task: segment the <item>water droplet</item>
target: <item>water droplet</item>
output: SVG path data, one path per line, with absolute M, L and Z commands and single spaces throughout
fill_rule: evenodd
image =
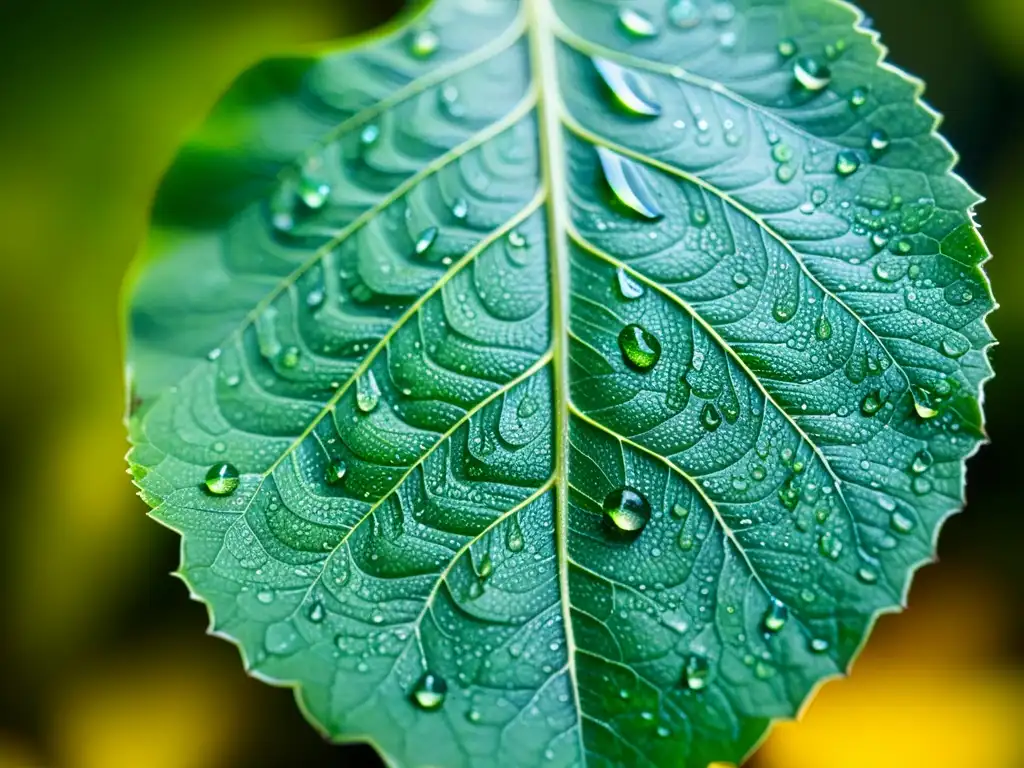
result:
M 932 482 L 922 475 L 914 478 L 912 484 L 912 489 L 916 495 L 924 496 L 930 493 L 933 488 Z
M 368 148 L 374 145 L 380 137 L 380 128 L 375 124 L 367 124 L 362 130 L 360 134 L 360 142 L 364 148 Z
M 689 514 L 689 509 L 681 504 L 677 503 L 673 505 L 671 512 L 676 518 L 682 519 L 686 518 Z
M 634 300 L 643 296 L 644 292 L 643 286 L 631 277 L 625 269 L 619 268 L 616 272 L 617 285 L 620 293 L 623 298 L 629 300 Z
M 448 688 L 447 684 L 443 678 L 432 672 L 426 671 L 416 684 L 412 692 L 412 701 L 420 708 L 427 711 L 435 711 L 440 709 L 444 704 Z
M 830 532 L 825 532 L 819 538 L 819 550 L 821 554 L 833 560 L 838 560 L 842 550 L 843 546 L 842 542 L 838 539 Z
M 347 466 L 345 462 L 338 460 L 329 463 L 325 470 L 325 480 L 330 485 L 339 485 L 343 480 L 347 471 Z
M 680 532 L 678 539 L 678 546 L 682 551 L 687 552 L 693 549 L 694 543 L 693 537 L 684 531 Z
M 323 178 L 319 172 L 320 159 L 313 159 L 302 171 L 299 184 L 299 195 L 305 205 L 312 210 L 318 210 L 324 206 L 330 196 L 331 188 L 327 180 Z
M 509 550 L 514 553 L 522 551 L 525 545 L 524 536 L 517 518 L 513 517 L 510 522 L 506 534 L 506 545 Z
M 356 404 L 358 409 L 364 413 L 370 413 L 376 408 L 379 402 L 381 393 L 373 372 L 368 370 L 365 375 L 358 379 L 356 385 Z
M 625 487 L 616 490 L 609 494 L 604 501 L 603 508 L 606 517 L 618 531 L 625 533 L 636 534 L 642 531 L 650 521 L 651 509 L 647 499 L 634 489 Z
M 860 161 L 856 154 L 852 151 L 841 151 L 837 156 L 835 168 L 836 173 L 843 177 L 847 177 L 855 173 L 860 167 Z
M 633 161 L 603 147 L 598 147 L 597 150 L 605 178 L 617 200 L 625 207 L 647 220 L 660 220 L 663 214 L 646 182 L 644 169 Z
M 827 88 L 831 81 L 831 71 L 827 66 L 808 56 L 804 56 L 795 60 L 793 68 L 794 76 L 799 85 L 809 91 L 818 92 Z
M 436 241 L 439 231 L 436 226 L 432 226 L 425 229 L 418 235 L 414 246 L 414 250 L 417 255 L 423 255 L 429 251 Z
M 867 103 L 868 96 L 868 92 L 865 88 L 859 87 L 853 90 L 850 95 L 849 100 L 850 105 L 855 108 L 859 108 L 863 106 Z
M 872 150 L 879 153 L 883 152 L 889 148 L 891 141 L 887 132 L 881 129 L 877 129 L 870 134 L 870 145 Z
M 690 690 L 695 691 L 701 691 L 705 689 L 709 681 L 710 669 L 707 659 L 702 656 L 693 655 L 688 658 L 683 673 L 683 681 Z
M 325 617 L 325 609 L 321 602 L 314 602 L 311 606 L 307 614 L 310 621 L 314 623 L 321 623 Z
M 881 398 L 880 392 L 876 390 L 866 395 L 862 401 L 861 406 L 861 410 L 862 414 L 868 417 L 875 416 L 883 406 L 883 402 Z
M 281 368 L 289 369 L 294 369 L 299 363 L 301 356 L 301 352 L 296 346 L 290 346 L 281 352 L 280 361 Z
M 430 57 L 438 50 L 440 43 L 440 39 L 436 32 L 428 28 L 416 31 L 409 37 L 408 49 L 410 54 L 419 59 L 425 59 Z
M 915 398 L 915 411 L 920 418 L 926 420 L 932 419 L 938 416 L 939 412 L 938 410 L 918 401 Z
M 796 42 L 791 39 L 783 39 L 778 43 L 777 48 L 779 54 L 784 58 L 789 58 L 795 55 L 798 49 Z
M 878 580 L 878 573 L 866 567 L 861 567 L 857 572 L 857 578 L 862 582 L 866 584 L 875 584 Z
M 297 185 L 293 178 L 283 180 L 274 191 L 269 202 L 272 226 L 280 232 L 288 232 L 294 228 L 296 221 L 296 208 L 298 201 Z
M 287 654 L 295 650 L 299 642 L 299 636 L 289 622 L 276 622 L 267 626 L 264 635 L 264 644 L 268 653 L 280 655 Z
M 451 210 L 452 216 L 459 221 L 465 220 L 468 214 L 469 208 L 468 201 L 464 198 L 458 198 L 453 204 Z
M 484 553 L 480 559 L 477 569 L 477 573 L 480 578 L 486 580 L 492 575 L 494 570 L 493 561 L 491 557 L 488 553 Z
M 914 520 L 905 514 L 899 511 L 894 511 L 890 518 L 890 527 L 895 531 L 902 534 L 906 534 L 911 532 L 915 526 Z
M 640 117 L 659 117 L 662 112 L 662 107 L 648 81 L 638 73 L 605 59 L 593 58 L 593 64 L 615 99 L 629 114 Z
M 526 247 L 527 243 L 526 237 L 518 230 L 513 230 L 508 235 L 507 240 L 510 246 L 514 248 L 519 249 Z
M 811 651 L 818 654 L 827 652 L 830 647 L 829 641 L 819 638 L 813 638 L 810 642 L 810 647 Z
M 967 338 L 959 334 L 950 334 L 943 339 L 940 346 L 942 354 L 952 359 L 957 359 L 965 355 L 971 348 L 971 343 Z
M 883 261 L 876 263 L 873 271 L 877 279 L 882 282 L 889 283 L 897 282 L 900 278 L 899 273 L 892 271 L 891 267 Z
M 791 320 L 795 316 L 797 308 L 796 304 L 797 300 L 795 296 L 785 295 L 778 296 L 773 306 L 773 316 L 778 323 L 785 323 Z
M 825 342 L 831 338 L 833 331 L 831 323 L 826 315 L 822 314 L 816 322 L 815 333 L 818 339 Z
M 652 20 L 648 16 L 630 8 L 624 8 L 619 11 L 618 17 L 618 21 L 624 31 L 634 38 L 646 39 L 654 37 L 658 34 L 658 30 Z
M 763 626 L 766 632 L 774 634 L 779 632 L 783 629 L 788 618 L 788 608 L 780 601 L 773 598 L 769 607 L 763 618 Z
M 679 29 L 691 29 L 697 26 L 701 23 L 701 13 L 699 9 L 692 0 L 677 0 L 669 9 L 668 14 L 670 22 Z
M 750 281 L 750 276 L 743 272 L 738 272 L 733 275 L 733 281 L 736 286 L 741 288 L 747 286 Z
M 224 496 L 229 495 L 236 491 L 240 485 L 240 475 L 238 469 L 230 463 L 222 462 L 212 466 L 207 473 L 204 483 L 207 490 L 210 494 L 217 496 Z
M 916 454 L 912 461 L 910 469 L 913 474 L 919 475 L 924 473 L 931 468 L 934 462 L 934 457 L 926 448 Z
M 721 414 L 714 404 L 709 402 L 705 404 L 701 412 L 701 422 L 703 426 L 707 431 L 712 432 L 716 431 L 721 425 L 723 420 Z
M 644 374 L 654 368 L 660 358 L 662 349 L 659 340 L 642 326 L 635 324 L 631 324 L 622 329 L 618 337 L 619 346 L 624 360 L 629 367 Z

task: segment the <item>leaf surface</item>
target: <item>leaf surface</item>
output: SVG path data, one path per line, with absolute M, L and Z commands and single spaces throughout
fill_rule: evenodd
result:
M 348 48 L 266 62 L 242 77 L 173 166 L 155 203 L 153 233 L 130 284 L 129 351 L 131 470 L 155 517 L 183 534 L 181 576 L 210 609 L 214 631 L 238 644 L 251 673 L 292 686 L 308 718 L 332 740 L 371 740 L 393 764 L 458 766 L 613 765 L 701 766 L 748 755 L 774 719 L 793 717 L 819 681 L 846 671 L 878 614 L 901 605 L 914 570 L 932 557 L 939 524 L 964 504 L 964 463 L 982 441 L 981 386 L 990 375 L 986 316 L 994 304 L 981 264 L 988 256 L 970 214 L 978 199 L 951 170 L 955 160 L 915 82 L 888 66 L 856 9 L 835 0 L 637 0 L 438 0 Z

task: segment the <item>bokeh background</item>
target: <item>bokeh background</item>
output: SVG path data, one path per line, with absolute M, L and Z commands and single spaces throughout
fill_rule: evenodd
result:
M 129 4 L 106 0 L 0 0 L 0 376 L 0 768 L 206 768 L 379 765 L 368 748 L 329 746 L 304 723 L 288 693 L 245 677 L 234 646 L 205 635 L 206 613 L 168 573 L 176 566 L 178 537 L 149 520 L 126 475 L 118 301 L 121 278 L 144 233 L 151 197 L 176 148 L 240 71 L 265 56 L 372 27 L 394 12 L 400 1 L 310 0 L 151 0 Z M 993 354 L 999 376 L 986 390 L 991 444 L 970 465 L 969 510 L 948 524 L 940 542 L 941 565 L 920 572 L 905 615 L 885 617 L 849 680 L 827 685 L 799 723 L 780 726 L 751 764 L 759 768 L 1024 768 L 1024 308 L 1024 0 L 861 0 L 901 66 L 929 81 L 928 100 L 947 116 L 943 131 L 962 153 L 961 173 L 989 199 L 978 216 L 995 257 L 988 267 L 1003 308 L 991 320 L 1001 345 Z

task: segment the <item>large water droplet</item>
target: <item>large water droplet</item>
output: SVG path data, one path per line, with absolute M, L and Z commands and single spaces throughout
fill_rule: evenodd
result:
M 862 414 L 869 417 L 873 416 L 879 412 L 884 404 L 879 391 L 874 391 L 867 394 L 862 401 L 861 406 L 861 410 Z
M 423 59 L 431 57 L 438 49 L 440 44 L 440 39 L 436 32 L 426 27 L 415 32 L 409 37 L 408 48 L 410 54 L 417 58 Z
M 641 39 L 646 39 L 654 37 L 658 34 L 657 28 L 652 20 L 644 14 L 630 8 L 622 8 L 618 14 L 618 21 L 623 30 L 627 32 L 630 36 Z
M 816 322 L 815 331 L 817 338 L 822 341 L 826 341 L 831 338 L 833 331 L 831 323 L 826 315 L 822 314 Z
M 506 545 L 509 550 L 514 553 L 522 551 L 525 545 L 524 536 L 517 518 L 513 516 L 509 523 L 506 534 Z
M 871 133 L 869 141 L 871 149 L 877 153 L 881 153 L 888 149 L 891 144 L 891 140 L 887 132 L 881 129 L 877 129 Z
M 358 409 L 364 413 L 370 413 L 376 408 L 379 402 L 381 393 L 373 372 L 368 370 L 365 375 L 358 379 L 356 385 L 356 404 Z
M 862 87 L 858 87 L 853 90 L 850 95 L 849 100 L 850 105 L 855 108 L 859 108 L 863 106 L 867 103 L 868 95 L 868 91 Z
M 795 61 L 793 67 L 794 76 L 798 84 L 808 91 L 817 92 L 824 90 L 830 84 L 832 75 L 829 67 L 808 56 L 802 56 Z
M 941 351 L 944 355 L 952 359 L 957 359 L 965 355 L 971 348 L 971 343 L 966 337 L 960 334 L 951 334 L 942 339 L 940 347 Z
M 915 455 L 911 463 L 910 469 L 913 474 L 918 475 L 925 473 L 934 463 L 934 458 L 930 451 L 924 449 Z
M 642 117 L 656 117 L 661 115 L 662 108 L 648 81 L 638 73 L 606 59 L 593 58 L 593 64 L 617 102 L 630 114 Z
M 435 711 L 440 709 L 444 704 L 448 688 L 447 684 L 443 678 L 432 672 L 426 671 L 416 684 L 411 695 L 413 702 L 421 709 L 428 711 Z
M 317 158 L 307 163 L 301 174 L 298 191 L 303 202 L 310 210 L 317 210 L 323 207 L 330 195 L 332 189 L 320 170 L 321 161 Z
M 669 9 L 668 16 L 671 23 L 678 28 L 683 29 L 691 29 L 699 25 L 702 19 L 700 10 L 692 0 L 676 0 Z
M 663 214 L 646 182 L 644 169 L 633 161 L 603 147 L 598 147 L 597 150 L 605 178 L 617 200 L 625 207 L 647 220 L 660 220 Z
M 630 275 L 625 269 L 619 268 L 616 272 L 617 285 L 621 296 L 627 300 L 634 300 L 643 296 L 644 292 L 643 286 L 634 279 Z
M 780 601 L 773 598 L 770 605 L 763 618 L 763 626 L 765 631 L 772 634 L 780 632 L 784 627 L 788 618 L 788 608 Z
M 222 462 L 212 466 L 207 473 L 204 484 L 208 492 L 213 495 L 220 496 L 230 495 L 237 490 L 240 484 L 240 475 L 238 469 L 230 463 Z
M 920 418 L 924 420 L 929 420 L 939 416 L 939 411 L 932 407 L 915 399 L 914 405 L 915 407 L 915 411 Z
M 830 532 L 825 532 L 819 538 L 819 550 L 821 554 L 833 560 L 838 560 L 844 545 L 835 535 Z
M 437 226 L 431 226 L 426 228 L 418 235 L 414 246 L 414 250 L 417 255 L 422 255 L 427 253 L 435 243 L 439 233 Z
M 837 156 L 835 168 L 836 173 L 842 177 L 848 177 L 855 173 L 860 167 L 860 161 L 857 155 L 852 151 L 841 151 Z
M 619 346 L 624 360 L 629 367 L 644 374 L 654 368 L 660 358 L 662 349 L 659 340 L 642 326 L 635 324 L 631 324 L 623 328 L 618 337 Z
M 617 531 L 629 534 L 637 534 L 643 530 L 650 521 L 651 509 L 647 499 L 635 489 L 625 487 L 616 490 L 609 494 L 604 501 L 603 506 L 604 514 Z
M 264 644 L 268 653 L 282 655 L 290 653 L 296 649 L 299 644 L 300 638 L 292 625 L 287 622 L 276 622 L 267 626 L 264 636 Z
M 782 40 L 778 43 L 777 48 L 779 55 L 787 59 L 795 55 L 797 51 L 797 45 L 795 41 L 787 38 Z
M 693 691 L 702 691 L 706 688 L 709 681 L 710 673 L 710 667 L 707 659 L 702 656 L 693 655 L 688 658 L 683 673 L 683 681 L 688 688 Z
M 827 640 L 819 638 L 813 638 L 810 642 L 810 648 L 812 652 L 819 654 L 827 652 L 830 648 L 830 644 Z
M 347 472 L 347 466 L 345 461 L 337 460 L 329 463 L 325 470 L 325 479 L 328 484 L 333 485 L 337 485 L 342 482 Z
M 723 420 L 721 414 L 716 406 L 712 403 L 708 402 L 704 406 L 701 412 L 701 424 L 707 431 L 712 432 L 716 431 L 721 425 Z
M 893 512 L 890 518 L 890 527 L 895 531 L 902 534 L 907 534 L 911 532 L 915 526 L 914 520 L 899 510 Z
M 469 205 L 467 199 L 459 197 L 453 204 L 451 210 L 452 216 L 459 221 L 465 220 L 469 211 Z

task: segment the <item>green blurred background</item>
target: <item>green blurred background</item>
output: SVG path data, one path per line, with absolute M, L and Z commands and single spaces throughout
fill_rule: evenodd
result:
M 125 473 L 118 300 L 121 277 L 144 235 L 150 200 L 176 149 L 239 72 L 263 57 L 368 28 L 392 14 L 400 1 L 308 0 L 151 0 L 130 5 L 106 0 L 0 0 L 0 325 L 5 328 L 0 387 L 0 482 L 5 489 L 0 526 L 0 768 L 207 768 L 377 765 L 370 749 L 326 745 L 300 717 L 288 693 L 245 677 L 234 647 L 204 634 L 206 613 L 168 573 L 176 566 L 178 537 L 149 520 Z M 960 172 L 989 199 L 977 216 L 996 258 L 988 265 L 1002 309 L 991 320 L 1001 345 L 993 354 L 999 376 L 986 392 L 992 442 L 970 466 L 969 510 L 946 526 L 940 545 L 942 564 L 920 572 L 905 615 L 885 618 L 850 680 L 827 685 L 799 725 L 780 726 L 753 763 L 758 768 L 1022 768 L 1024 761 L 1024 495 L 1021 486 L 1024 377 L 1024 155 L 1024 0 L 862 0 L 899 65 L 929 81 L 928 100 L 947 116 L 943 131 L 963 155 Z

